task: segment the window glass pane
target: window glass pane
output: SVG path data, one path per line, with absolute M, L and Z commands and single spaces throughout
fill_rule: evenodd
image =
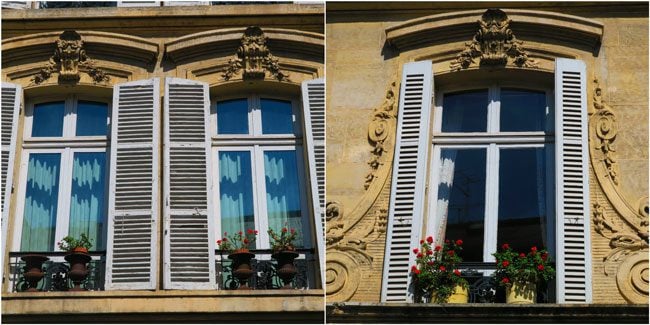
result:
M 264 163 L 268 221 L 269 227 L 276 232 L 280 232 L 283 227 L 293 228 L 298 232 L 298 236 L 295 242 L 296 245 L 302 246 L 303 242 L 300 194 L 300 189 L 298 179 L 298 170 L 297 165 L 296 152 L 292 150 L 290 151 L 268 151 L 264 152 Z
M 498 248 L 504 243 L 509 243 L 514 250 L 525 252 L 529 250 L 531 246 L 547 247 L 546 206 L 546 181 L 545 150 L 541 148 L 520 148 L 516 149 L 500 149 L 499 182 L 498 236 Z
M 527 90 L 506 89 L 502 89 L 500 100 L 500 131 L 544 131 L 546 118 L 546 96 L 544 92 L 531 91 Z
M 65 104 L 62 100 L 61 102 L 57 102 L 43 103 L 34 105 L 32 128 L 32 136 L 35 137 L 58 136 L 59 137 L 63 135 L 63 125 L 65 108 Z
M 79 136 L 107 135 L 107 123 L 108 105 L 105 103 L 86 101 L 79 101 L 77 108 L 76 135 Z
M 92 240 L 93 245 L 92 250 L 105 250 L 105 237 L 106 213 L 107 213 L 105 196 L 106 184 L 105 180 L 106 170 L 106 153 L 102 152 L 74 153 L 72 176 L 69 229 L 68 234 L 78 239 L 83 232 Z
M 237 99 L 217 102 L 216 110 L 217 118 L 217 134 L 249 134 L 248 115 L 248 101 L 245 99 Z
M 293 116 L 291 103 L 290 101 L 286 101 L 270 99 L 261 99 L 262 130 L 262 134 L 291 134 L 294 132 L 293 127 Z
M 223 232 L 227 232 L 230 234 L 255 228 L 254 217 L 253 195 L 250 151 L 223 151 L 219 153 L 219 183 L 221 223 L 221 229 L 222 233 L 219 237 L 223 236 Z
M 444 94 L 443 103 L 442 126 L 442 132 L 486 132 L 487 126 L 488 90 L 477 90 Z
M 33 153 L 29 155 L 26 191 L 21 239 L 21 251 L 52 251 L 54 247 L 59 185 L 60 163 L 61 154 L 57 153 Z
M 486 182 L 486 149 L 441 149 L 441 163 L 439 171 L 440 179 L 438 187 L 437 215 L 446 221 L 446 231 L 445 238 L 453 240 L 460 239 L 464 240 L 462 257 L 464 261 L 473 261 L 478 262 L 483 261 L 483 250 Z

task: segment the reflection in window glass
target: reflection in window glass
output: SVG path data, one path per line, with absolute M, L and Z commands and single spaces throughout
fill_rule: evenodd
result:
M 440 178 L 438 189 L 437 215 L 447 221 L 445 238 L 453 240 L 460 239 L 464 240 L 462 257 L 466 261 L 483 261 L 483 249 L 485 206 L 486 174 L 486 149 L 441 149 Z
M 76 135 L 79 136 L 107 135 L 107 127 L 108 105 L 104 103 L 85 101 L 79 101 L 77 107 Z
M 267 204 L 268 222 L 271 229 L 278 233 L 284 227 L 293 228 L 298 231 L 299 236 L 294 243 L 302 246 L 303 241 L 300 235 L 302 235 L 301 205 L 300 198 L 296 152 L 292 150 L 290 151 L 268 151 L 264 152 L 264 164 Z
M 29 158 L 22 231 L 21 240 L 21 251 L 52 251 L 53 249 L 56 224 L 59 184 L 60 165 L 61 155 L 58 153 L 30 153 Z
M 520 131 L 544 131 L 546 118 L 546 96 L 544 92 L 540 92 L 524 90 L 508 89 L 502 89 L 500 99 L 500 131 L 506 132 L 509 131 L 513 132 Z
M 79 152 L 74 154 L 74 160 L 73 164 L 71 194 L 69 227 L 68 234 L 77 238 L 83 233 L 87 234 L 92 241 L 94 250 L 101 250 L 105 249 L 105 241 L 104 237 L 106 220 L 106 202 L 105 197 L 106 184 L 105 180 L 106 172 L 106 153 L 102 152 Z
M 219 182 L 221 225 L 221 231 L 231 234 L 249 229 L 255 229 L 253 198 L 251 164 L 251 157 L 249 151 L 222 151 L 218 153 L 219 165 Z
M 290 101 L 286 101 L 270 99 L 261 99 L 262 130 L 263 134 L 293 134 L 293 118 L 291 102 Z
M 514 250 L 524 252 L 529 250 L 531 246 L 547 247 L 546 206 L 546 181 L 545 150 L 541 148 L 519 148 L 515 149 L 500 149 L 498 232 L 497 239 L 499 248 L 503 243 L 509 243 Z
M 441 132 L 486 132 L 487 128 L 488 90 L 478 90 L 444 94 L 443 102 L 442 125 Z
M 217 122 L 217 134 L 249 134 L 248 115 L 248 101 L 245 99 L 237 99 L 217 102 L 216 108 Z
M 63 134 L 63 127 L 65 108 L 65 104 L 62 100 L 61 102 L 55 102 L 36 104 L 33 109 L 32 132 L 32 137 L 46 137 L 50 136 L 61 137 Z

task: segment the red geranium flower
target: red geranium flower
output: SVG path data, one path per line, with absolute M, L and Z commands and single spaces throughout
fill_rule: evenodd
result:
M 438 244 L 435 248 L 434 247 L 435 251 L 439 251 L 443 248 L 439 245 Z
M 424 240 L 420 240 L 420 245 L 424 244 L 425 241 Z
M 442 264 L 439 268 L 440 271 L 445 271 L 446 270 L 445 266 L 442 266 Z
M 446 238 L 445 243 L 449 243 L 451 242 L 447 239 Z
M 427 255 L 432 255 L 433 253 L 433 251 L 432 250 L 428 250 L 427 253 Z
M 541 255 L 542 260 L 546 261 L 548 256 L 548 255 L 549 254 L 545 253 Z
M 283 233 L 285 233 L 289 230 L 285 227 L 283 227 L 281 231 Z
M 506 277 L 502 279 L 502 283 L 510 283 L 510 282 L 509 278 Z
M 447 252 L 449 256 L 454 256 L 455 252 L 452 250 L 451 250 Z
M 422 272 L 418 269 L 417 269 L 413 272 L 417 275 L 418 275 Z
M 536 246 L 532 246 L 534 247 L 531 247 L 531 252 L 533 252 L 533 253 L 537 251 L 537 247 Z
M 238 232 L 239 235 L 243 235 L 243 232 L 241 231 Z
M 223 242 L 227 242 L 229 240 L 227 238 L 223 238 L 222 240 Z
M 290 231 L 291 234 L 294 234 L 295 233 L 295 229 L 293 228 L 291 228 Z
M 454 274 L 458 276 L 462 276 L 461 275 L 460 271 L 456 269 L 455 271 L 454 269 Z
M 526 255 L 524 253 L 520 253 L 519 256 L 521 258 L 525 258 Z
M 432 236 L 428 236 L 427 238 L 427 242 L 430 244 L 433 243 L 433 238 Z
M 510 248 L 509 244 L 508 243 L 504 243 L 502 246 L 502 250 L 503 249 L 505 250 Z
M 217 244 L 221 245 L 220 244 L 223 242 L 221 240 L 217 240 Z
M 257 235 L 258 234 L 258 230 L 256 230 L 253 232 Z
M 245 238 L 244 237 L 243 242 L 244 244 L 248 244 L 249 242 L 249 240 Z
M 434 265 L 434 261 L 429 261 L 426 263 L 430 266 Z
M 459 239 L 460 240 L 456 240 L 456 245 L 461 246 L 463 243 L 463 241 Z
M 418 269 L 417 268 L 414 264 L 411 269 L 412 272 L 414 272 Z
M 418 254 L 419 253 L 419 249 L 418 248 L 414 248 L 413 251 L 413 253 Z
M 247 232 L 247 234 L 253 234 L 254 233 L 252 229 L 248 229 Z
M 508 267 L 510 263 L 508 262 L 510 261 L 505 260 L 507 261 L 503 261 L 502 263 L 503 267 Z
M 423 256 L 423 254 L 422 253 L 418 253 L 417 256 L 417 258 L 422 258 Z
M 537 268 L 539 271 L 543 271 L 544 270 L 544 266 L 540 264 L 540 265 L 537 266 Z

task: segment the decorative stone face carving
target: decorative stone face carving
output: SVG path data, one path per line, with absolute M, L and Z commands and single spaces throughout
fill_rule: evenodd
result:
M 274 78 L 280 81 L 289 81 L 288 75 L 280 71 L 278 61 L 270 52 L 266 44 L 267 39 L 260 27 L 252 26 L 247 28 L 242 37 L 240 46 L 238 48 L 235 57 L 229 60 L 228 66 L 222 75 L 225 80 L 229 80 L 235 76 L 239 71 L 243 69 L 242 76 L 242 80 L 264 80 L 267 71 Z
M 511 21 L 504 12 L 498 9 L 488 9 L 478 21 L 479 29 L 471 42 L 467 43 L 465 49 L 457 55 L 456 59 L 450 63 L 451 70 L 459 70 L 468 68 L 474 61 L 475 58 L 479 58 L 481 66 L 505 66 L 508 62 L 508 58 L 512 58 L 514 64 L 520 67 L 535 68 L 539 64 L 534 60 L 529 58 L 527 52 L 523 50 L 522 46 L 523 42 L 516 39 L 509 25 Z
M 32 82 L 35 84 L 39 84 L 50 78 L 52 73 L 59 73 L 58 82 L 64 84 L 74 84 L 80 81 L 80 77 L 79 73 L 81 67 L 85 68 L 89 76 L 97 83 L 108 81 L 109 77 L 100 69 L 96 68 L 94 62 L 88 57 L 84 48 L 84 43 L 79 34 L 74 31 L 66 31 L 61 34 L 56 42 L 56 48 L 54 54 L 49 60 L 45 68 L 41 69 L 38 74 L 33 77 Z

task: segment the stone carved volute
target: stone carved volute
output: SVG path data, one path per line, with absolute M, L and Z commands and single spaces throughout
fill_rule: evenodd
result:
M 368 130 L 368 139 L 373 148 L 371 151 L 372 156 L 368 163 L 371 169 L 365 178 L 364 188 L 367 190 L 376 177 L 375 174 L 379 167 L 386 162 L 382 159 L 386 149 L 384 143 L 388 136 L 392 131 L 391 127 L 396 117 L 396 106 L 395 83 L 393 82 L 386 94 L 385 100 L 382 105 L 374 110 L 372 120 L 369 125 Z
M 228 66 L 221 76 L 226 80 L 230 80 L 242 69 L 242 80 L 264 80 L 267 70 L 271 76 L 279 81 L 289 81 L 287 74 L 280 71 L 278 59 L 273 56 L 267 46 L 267 37 L 259 27 L 255 26 L 251 26 L 246 29 L 241 39 L 240 45 L 237 49 L 236 54 L 233 58 L 229 60 Z
M 53 73 L 58 73 L 58 82 L 62 84 L 75 84 L 79 82 L 80 78 L 80 68 L 84 68 L 95 83 L 101 83 L 109 80 L 109 77 L 100 69 L 95 67 L 94 62 L 87 55 L 84 46 L 84 42 L 79 34 L 74 31 L 64 31 L 55 42 L 56 48 L 54 54 L 50 58 L 46 67 L 41 69 L 32 79 L 33 84 L 39 84 L 50 78 Z
M 456 71 L 468 68 L 478 57 L 482 66 L 506 66 L 510 57 L 516 66 L 522 67 L 533 68 L 537 67 L 538 63 L 534 60 L 528 57 L 528 53 L 523 50 L 523 42 L 516 39 L 513 32 L 510 28 L 511 21 L 503 11 L 498 9 L 488 9 L 478 21 L 479 29 L 475 35 L 471 42 L 466 43 L 465 49 L 457 55 L 456 59 L 450 63 L 450 69 Z

